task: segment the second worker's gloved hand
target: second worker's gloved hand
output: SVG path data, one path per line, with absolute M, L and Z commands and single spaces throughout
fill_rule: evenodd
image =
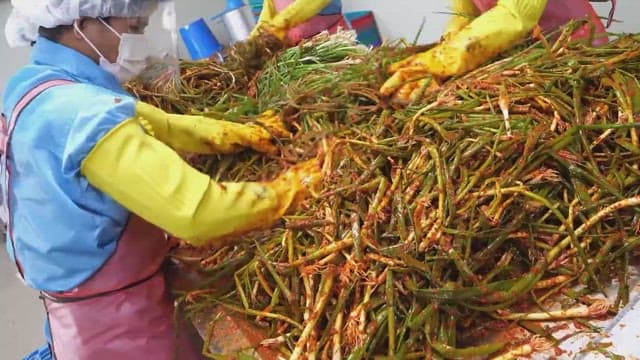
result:
M 250 148 L 259 152 L 272 154 L 278 151 L 274 143 L 275 138 L 289 137 L 290 133 L 281 121 L 281 117 L 272 111 L 268 111 L 258 116 L 253 124 L 242 124 L 226 121 L 218 120 L 196 115 L 185 115 L 169 114 L 158 108 L 139 101 L 136 105 L 136 117 L 148 133 L 178 151 L 202 154 L 227 154 L 236 152 L 246 148 Z
M 340 20 L 341 16 L 339 8 L 335 14 L 321 14 L 326 7 L 331 3 L 331 0 L 264 0 L 262 10 L 256 26 L 251 36 L 257 36 L 260 32 L 265 31 L 272 34 L 281 40 L 287 39 L 293 43 L 296 43 L 303 39 L 314 35 L 329 28 Z
M 273 189 L 278 193 L 292 195 L 291 202 L 291 206 L 294 207 L 311 195 L 313 196 L 317 194 L 323 178 L 321 168 L 321 163 L 318 157 L 295 165 L 281 175 L 272 182 Z
M 463 15 L 454 17 L 441 43 L 425 52 L 413 56 L 391 65 L 389 71 L 394 74 L 385 83 L 380 90 L 384 95 L 391 95 L 397 92 L 395 100 L 406 103 L 415 99 L 422 94 L 418 91 L 425 82 L 415 84 L 415 82 L 432 76 L 439 78 L 445 78 L 466 73 L 476 68 L 500 53 L 508 49 L 523 39 L 534 28 L 541 16 L 548 0 L 499 0 L 496 6 L 469 22 L 462 18 L 473 17 L 479 12 L 471 0 L 453 0 L 454 12 Z

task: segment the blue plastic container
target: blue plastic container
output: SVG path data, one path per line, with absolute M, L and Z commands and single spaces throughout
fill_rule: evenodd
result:
M 371 46 L 376 47 L 380 46 L 382 43 L 382 39 L 373 12 L 368 10 L 363 11 L 356 11 L 343 14 L 351 29 L 355 30 L 357 33 L 357 38 L 360 43 Z
M 203 18 L 201 18 L 183 27 L 179 30 L 184 43 L 189 53 L 192 60 L 206 59 L 219 54 L 223 47 L 214 35 Z
M 249 0 L 248 2 L 254 16 L 255 21 L 257 22 L 263 8 L 263 0 Z
M 246 5 L 243 0 L 227 0 L 226 5 L 226 10 L 227 12 L 230 11 L 246 6 Z
M 48 344 L 46 344 L 29 354 L 24 357 L 23 360 L 53 360 L 53 357 L 52 353 Z

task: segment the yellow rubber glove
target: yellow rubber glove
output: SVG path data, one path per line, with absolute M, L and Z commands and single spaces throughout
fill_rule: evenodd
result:
M 443 38 L 447 38 L 458 32 L 473 21 L 480 13 L 479 9 L 474 4 L 473 0 L 450 0 L 450 4 L 453 14 L 450 18 L 443 34 Z
M 391 66 L 389 70 L 395 74 L 385 82 L 380 91 L 387 96 L 401 89 L 397 100 L 408 102 L 416 97 L 416 85 L 409 83 L 426 77 L 430 75 L 443 78 L 466 73 L 478 67 L 501 52 L 506 50 L 520 41 L 532 30 L 539 20 L 548 0 L 499 0 L 496 6 L 478 17 L 458 31 L 449 35 L 438 45 L 425 52 L 410 57 Z M 407 86 L 404 90 L 399 88 Z
M 261 11 L 255 27 L 250 35 L 252 37 L 256 36 L 263 30 L 267 30 L 263 28 L 277 15 L 277 11 L 273 0 L 264 0 L 263 3 L 262 9 Z
M 318 159 L 297 165 L 273 181 L 265 182 L 216 183 L 184 162 L 177 153 L 157 139 L 145 133 L 137 119 L 133 118 L 123 122 L 104 136 L 86 157 L 81 166 L 81 172 L 92 185 L 109 195 L 127 209 L 171 234 L 196 246 L 219 244 L 246 232 L 269 227 L 309 194 L 309 189 L 317 186 L 321 181 L 321 165 Z
M 251 37 L 255 37 L 262 31 L 267 31 L 283 41 L 287 36 L 288 31 L 294 27 L 303 23 L 317 15 L 327 6 L 331 3 L 331 0 L 297 0 L 288 6 L 282 11 L 278 12 L 272 0 L 264 0 L 263 4 L 263 8 L 256 26 L 252 32 Z
M 273 142 L 273 137 L 287 137 L 291 134 L 286 130 L 279 116 L 269 110 L 256 119 L 257 124 L 241 124 L 208 118 L 202 116 L 169 114 L 158 108 L 143 102 L 136 102 L 135 118 L 145 129 L 151 135 L 178 151 L 205 154 L 225 154 L 237 152 L 245 148 L 251 148 L 262 153 L 275 153 L 277 149 Z

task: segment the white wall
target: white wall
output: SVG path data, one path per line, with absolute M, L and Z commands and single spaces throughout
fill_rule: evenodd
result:
M 438 40 L 449 15 L 441 13 L 447 11 L 448 0 L 343 0 L 344 11 L 365 10 L 373 10 L 382 34 L 385 39 L 405 38 L 409 40 L 413 40 L 423 19 L 427 19 L 419 40 L 423 43 Z M 225 0 L 177 0 L 178 8 L 178 22 L 180 26 L 184 25 L 197 18 L 211 16 L 221 11 L 224 7 Z M 612 26 L 611 31 L 618 32 L 631 32 L 640 33 L 640 1 L 634 0 L 623 0 L 618 2 L 616 17 L 619 21 Z M 23 64 L 28 61 L 29 50 L 24 48 L 20 49 L 12 49 L 8 48 L 2 36 L 0 36 L 0 53 L 3 59 L 0 65 L 0 95 L 1 95 L 8 77 Z M 10 11 L 10 0 L 0 0 L 0 30 L 2 30 L 7 17 Z M 593 3 L 603 17 L 608 13 L 608 3 Z M 220 30 L 217 26 L 213 25 L 215 32 Z M 182 47 L 181 54 L 186 55 Z M 565 1 L 563 0 L 549 0 L 553 1 Z

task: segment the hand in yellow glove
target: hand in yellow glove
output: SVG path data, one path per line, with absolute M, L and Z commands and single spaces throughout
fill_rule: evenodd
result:
M 412 83 L 430 76 L 443 78 L 463 74 L 472 70 L 519 42 L 534 28 L 541 16 L 548 0 L 499 0 L 496 6 L 469 22 L 468 20 L 479 12 L 471 0 L 453 0 L 454 11 L 460 15 L 453 18 L 449 25 L 441 43 L 427 51 L 410 57 L 392 65 L 389 70 L 394 74 L 379 90 L 386 95 L 390 95 L 397 92 L 397 100 L 405 103 L 414 99 L 421 94 L 417 91 L 424 82 Z
M 257 118 L 255 124 L 240 124 L 227 121 L 217 120 L 202 116 L 169 114 L 158 108 L 143 102 L 137 102 L 135 116 L 137 121 L 143 126 L 148 133 L 178 151 L 205 154 L 225 154 L 237 152 L 245 148 L 250 148 L 263 153 L 275 153 L 277 149 L 273 142 L 275 137 L 287 137 L 291 135 L 282 122 L 280 116 L 270 111 L 265 112 Z
M 302 202 L 310 195 L 316 195 L 319 191 L 319 187 L 322 182 L 321 163 L 318 157 L 295 165 L 288 170 L 273 181 L 272 185 L 276 191 L 283 193 L 288 192 L 295 194 L 291 201 L 292 207 Z M 296 189 L 291 189 L 292 185 Z
M 331 0 L 264 0 L 262 10 L 256 26 L 251 35 L 253 37 L 257 36 L 261 31 L 269 32 L 281 40 L 285 40 L 290 30 L 297 26 L 302 24 L 317 16 L 325 7 L 331 3 Z M 322 26 L 322 22 L 320 20 L 317 24 L 309 24 L 313 27 Z M 297 37 L 291 40 L 295 42 L 302 40 Z M 318 29 L 317 33 L 326 29 Z M 313 29 L 308 29 L 312 32 Z
M 312 160 L 293 167 L 271 182 L 213 182 L 210 177 L 199 172 L 182 160 L 176 152 L 162 142 L 146 133 L 135 117 L 121 123 L 101 139 L 81 164 L 81 172 L 92 185 L 109 195 L 126 208 L 172 235 L 197 246 L 216 244 L 246 232 L 269 227 L 302 200 L 309 196 L 310 190 L 321 182 L 321 160 Z M 223 150 L 229 149 L 223 145 Z

